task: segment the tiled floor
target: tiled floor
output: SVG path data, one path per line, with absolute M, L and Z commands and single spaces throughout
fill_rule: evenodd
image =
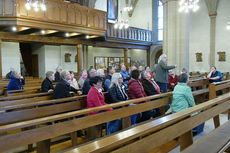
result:
M 194 137 L 194 141 L 198 140 L 198 139 L 207 134 L 211 131 L 214 130 L 214 124 L 213 119 L 211 119 L 205 122 L 205 124 L 204 131 L 198 135 Z M 221 124 L 225 123 L 228 119 L 228 118 L 227 114 L 221 114 L 220 117 L 220 122 Z M 178 147 L 169 152 L 170 153 L 178 153 L 180 152 L 180 148 L 178 145 Z

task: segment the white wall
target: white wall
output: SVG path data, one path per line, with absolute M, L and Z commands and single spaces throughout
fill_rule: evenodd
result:
M 61 65 L 63 69 L 70 70 L 76 72 L 77 72 L 77 64 L 75 61 L 75 56 L 77 55 L 76 46 L 58 45 L 46 45 L 34 44 L 32 48 L 33 50 L 33 54 L 37 54 L 39 59 L 39 77 L 43 77 L 44 79 L 46 71 L 51 71 L 55 72 L 57 67 Z M 65 53 L 69 53 L 72 55 L 70 56 L 71 62 L 65 62 Z
M 198 71 L 202 72 L 206 72 L 209 71 L 209 62 L 210 42 L 210 21 L 207 8 L 205 4 L 204 0 L 201 0 L 199 3 L 200 9 L 195 13 L 190 13 L 190 21 L 189 46 L 189 71 L 192 72 Z M 202 53 L 203 62 L 196 62 L 196 54 L 197 52 Z
M 129 20 L 129 22 L 130 26 L 145 29 L 152 30 L 152 9 L 153 5 L 152 0 L 139 0 L 137 3 L 137 4 L 132 15 L 132 17 L 129 17 L 127 12 L 123 12 L 123 14 L 125 17 L 125 18 Z M 119 14 L 118 15 L 120 19 L 121 13 L 120 15 L 120 10 L 122 10 L 125 6 L 126 8 L 126 1 L 124 0 L 119 0 L 118 3 L 118 10 Z
M 39 69 L 38 67 L 39 71 L 39 77 L 41 77 L 45 78 L 46 68 L 45 70 L 46 65 L 45 56 L 45 46 L 40 44 L 33 44 L 32 47 L 32 54 L 38 55 L 38 63 L 39 61 L 38 65 Z
M 11 42 L 2 42 L 2 49 L 1 47 L 2 51 L 2 74 L 5 78 L 5 75 L 10 71 L 10 67 L 14 67 L 16 71 L 21 72 L 20 65 L 20 56 L 21 56 L 19 47 L 19 43 Z
M 96 9 L 107 12 L 107 0 L 96 0 L 94 9 Z
M 75 61 L 75 57 L 77 54 L 76 46 L 66 46 L 62 45 L 61 47 L 60 45 L 61 53 L 61 65 L 63 68 L 64 69 L 70 70 L 76 72 L 77 72 L 77 63 Z M 66 53 L 70 53 L 72 55 L 70 56 L 71 62 L 66 63 L 64 60 L 65 60 L 65 55 Z
M 216 66 L 221 72 L 230 72 L 229 63 L 230 65 L 230 30 L 229 32 L 226 28 L 227 22 L 230 22 L 230 15 L 229 17 L 230 11 L 229 7 L 230 5 L 230 1 L 228 0 L 220 0 L 219 3 L 219 5 L 217 11 L 216 28 Z M 218 61 L 219 57 L 219 56 L 217 53 L 217 52 L 221 52 L 219 51 L 225 51 L 226 53 L 226 60 L 227 61 L 223 62 Z
M 199 11 L 195 13 L 190 13 L 190 64 L 190 71 L 194 71 L 207 72 L 209 71 L 209 64 L 210 42 L 210 19 L 209 17 L 207 8 L 205 4 L 204 0 L 201 0 L 199 3 L 200 7 Z M 215 67 L 222 72 L 228 72 L 230 71 L 229 67 L 230 59 L 230 31 L 226 30 L 226 26 L 228 21 L 230 21 L 230 16 L 229 18 L 230 11 L 229 7 L 230 5 L 230 1 L 228 0 L 220 0 L 219 3 L 217 11 L 216 24 L 216 41 L 215 58 L 216 56 Z M 226 53 L 226 61 L 224 62 L 220 62 L 218 61 L 219 57 L 220 56 L 216 53 L 219 52 L 221 51 L 225 51 Z M 203 62 L 196 62 L 196 57 L 195 52 L 199 52 L 203 53 Z

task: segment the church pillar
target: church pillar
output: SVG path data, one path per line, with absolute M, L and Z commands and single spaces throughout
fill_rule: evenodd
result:
M 124 48 L 124 64 L 128 70 L 128 59 L 127 61 L 128 57 L 127 56 L 128 48 Z
M 82 45 L 81 44 L 77 44 L 77 72 L 79 75 L 82 70 L 82 53 L 81 48 L 82 50 Z
M 151 59 L 150 54 L 150 48 L 146 50 L 147 54 L 147 66 L 151 67 L 150 66 L 150 59 L 151 61 L 150 57 Z
M 2 40 L 0 38 L 0 79 L 2 79 Z
M 220 0 L 205 0 L 206 4 L 206 5 L 208 9 L 210 20 L 210 50 L 209 63 L 210 67 L 215 66 L 215 54 L 217 53 L 215 53 L 216 33 L 216 23 L 217 9 L 219 1 Z
M 163 47 L 163 51 L 168 57 L 168 65 L 177 65 L 176 72 L 180 73 L 183 68 L 186 68 L 189 72 L 189 25 L 188 14 L 181 12 L 181 14 L 178 10 L 179 6 L 178 4 L 178 0 L 163 0 L 164 6 L 164 30 Z

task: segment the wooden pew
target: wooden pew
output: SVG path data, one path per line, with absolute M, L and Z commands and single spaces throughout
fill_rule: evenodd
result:
M 228 152 L 229 152 L 230 142 L 229 144 L 230 138 L 230 121 L 227 122 L 208 134 L 203 137 L 202 137 L 191 146 L 184 150 L 182 153 L 206 153 L 204 152 L 211 153 Z M 229 151 L 226 151 L 227 150 Z
M 84 125 L 82 125 L 74 130 L 75 131 L 93 126 L 120 118 L 126 118 L 131 115 L 134 114 L 148 110 L 161 107 L 161 109 L 164 109 L 164 106 L 168 105 L 171 101 L 171 99 L 172 93 L 167 93 L 165 94 L 157 95 L 144 98 L 137 99 L 115 104 L 104 106 L 102 108 L 98 107 L 99 108 L 88 109 L 79 111 L 75 111 L 68 113 L 56 115 L 53 115 L 58 112 L 49 113 L 51 109 L 47 109 L 51 106 L 47 106 L 39 108 L 40 105 L 49 104 L 55 101 L 50 100 L 52 101 L 42 101 L 35 103 L 31 103 L 23 105 L 16 105 L 3 108 L 2 110 L 11 110 L 15 109 L 30 108 L 16 113 L 24 115 L 23 114 L 23 112 L 33 112 L 36 114 L 37 105 L 40 110 L 44 109 L 47 110 L 48 114 L 45 114 L 36 116 L 33 114 L 26 118 L 25 117 L 18 120 L 14 119 L 10 123 L 9 121 L 5 122 L 3 120 L 2 124 L 7 124 L 7 125 L 0 126 L 0 132 L 5 132 L 11 130 L 19 129 L 21 128 L 25 128 L 29 126 L 35 126 L 41 124 L 45 124 L 45 123 L 63 119 L 68 118 L 72 118 L 73 116 L 84 115 L 88 114 L 90 112 L 94 112 L 95 110 L 103 110 L 104 108 L 113 107 L 117 107 L 122 106 L 123 108 L 118 111 L 119 113 L 114 112 L 116 111 L 106 112 L 112 115 L 104 115 L 104 113 L 98 114 L 92 116 L 102 115 L 102 120 L 98 121 L 95 120 L 95 118 L 91 119 L 88 120 L 94 122 Z M 137 103 L 144 100 L 152 100 L 151 103 L 145 103 L 143 104 L 130 107 L 124 107 L 125 106 L 132 103 Z M 69 124 L 75 124 L 79 123 L 80 124 L 88 122 L 88 121 L 87 117 L 86 119 L 81 118 L 74 121 L 77 121 Z M 56 99 L 56 103 L 60 103 L 64 101 L 63 100 L 59 100 L 58 102 Z M 75 99 L 75 97 L 71 97 L 70 99 L 67 98 L 67 100 L 71 100 Z M 64 134 L 70 133 L 67 129 Z M 9 118 L 7 119 L 5 118 L 7 117 L 2 117 L 3 119 L 9 120 Z M 55 137 L 61 135 L 56 133 Z M 60 127 L 56 125 L 54 129 Z M 48 139 L 53 138 L 53 137 L 54 136 L 46 138 Z M 52 106 L 53 109 L 56 106 Z M 46 115 L 48 117 L 43 117 Z M 65 126 L 63 125 L 65 124 L 61 125 L 59 126 Z M 37 140 L 32 140 L 35 141 L 39 141 Z M 126 112 L 125 114 L 122 112 Z M 44 139 L 44 143 L 45 141 L 46 139 Z M 164 111 L 161 112 L 164 113 Z M 91 116 L 88 117 L 91 118 Z M 30 111 L 33 110 L 35 111 Z M 14 113 L 13 111 L 12 114 Z M 21 115 L 16 115 L 19 116 Z M 42 117 L 44 118 L 39 118 Z M 25 122 L 20 122 L 23 121 Z M 73 144 L 73 139 L 72 142 Z
M 95 152 L 93 153 L 101 152 L 105 152 L 122 153 L 126 152 L 129 153 L 150 152 L 156 148 L 167 143 L 172 140 L 178 139 L 182 151 L 183 150 L 193 144 L 192 134 L 191 130 L 204 122 L 225 111 L 230 109 L 230 93 L 222 96 L 204 103 L 195 106 L 183 111 L 160 118 L 132 128 L 94 141 L 78 147 L 74 147 L 63 152 L 69 153 L 88 152 Z M 196 112 L 201 112 L 195 115 L 190 116 Z
M 209 85 L 209 91 L 210 91 L 209 95 L 209 99 L 213 99 L 217 97 L 218 96 L 217 92 L 221 91 L 223 95 L 224 94 L 228 92 L 229 92 L 230 86 L 230 80 L 225 80 L 225 81 L 213 83 Z M 219 115 L 218 115 L 214 117 L 215 128 L 219 127 L 220 126 L 220 122 Z M 229 110 L 228 113 L 230 114 Z
M 156 108 L 163 107 L 169 104 L 169 96 L 171 96 L 171 93 L 167 93 L 165 94 L 132 100 L 127 101 L 119 103 L 107 105 L 105 106 L 87 109 L 60 114 L 45 117 L 9 124 L 4 125 L 0 126 L 0 132 L 6 132 L 12 130 L 35 126 L 36 128 L 31 129 L 17 133 L 3 136 L 0 137 L 0 141 L 3 142 L 4 140 L 4 144 L 0 143 L 0 149 L 3 151 L 17 147 L 34 143 L 42 142 L 38 144 L 47 144 L 47 140 L 56 137 L 67 134 L 73 133 L 76 131 L 97 125 L 120 118 L 124 118 L 137 113 Z M 76 116 L 82 115 L 86 115 L 91 112 L 100 111 L 108 108 L 121 107 L 121 106 L 125 108 L 118 109 L 94 115 L 87 116 L 79 118 L 73 118 Z M 152 100 L 151 102 L 140 104 L 133 106 L 127 106 L 127 105 L 140 102 L 144 100 Z M 54 121 L 62 120 L 63 119 L 70 119 L 63 122 L 59 122 L 55 123 Z M 15 138 L 14 143 L 8 143 L 13 137 Z M 44 123 L 54 122 L 54 125 L 48 125 Z M 39 127 L 40 124 L 43 124 L 43 127 Z M 96 118 L 102 118 L 99 120 Z M 49 150 L 47 147 L 45 150 Z

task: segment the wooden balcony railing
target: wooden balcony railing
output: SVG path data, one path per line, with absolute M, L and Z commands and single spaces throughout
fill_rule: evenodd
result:
M 152 36 L 152 31 L 143 29 L 136 28 L 134 27 L 130 27 L 127 29 L 116 29 L 114 28 L 114 24 L 108 24 L 107 35 L 108 38 L 110 38 L 123 39 L 137 41 L 151 42 L 153 41 Z
M 46 5 L 47 9 L 44 13 L 43 11 L 36 12 L 32 9 L 28 11 L 25 7 L 26 0 L 0 0 L 0 26 L 9 25 L 13 25 L 15 24 L 19 26 L 26 26 L 36 28 L 43 28 L 55 30 L 75 32 L 90 34 L 96 34 L 104 37 L 106 30 L 106 12 L 101 11 L 89 8 L 76 4 L 60 1 L 62 0 L 45 0 Z

